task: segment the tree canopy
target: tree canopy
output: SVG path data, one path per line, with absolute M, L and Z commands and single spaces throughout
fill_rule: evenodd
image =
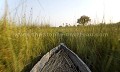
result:
M 85 15 L 81 16 L 78 20 L 77 18 L 77 23 L 82 24 L 84 25 L 90 21 L 91 21 L 90 17 L 89 17 Z

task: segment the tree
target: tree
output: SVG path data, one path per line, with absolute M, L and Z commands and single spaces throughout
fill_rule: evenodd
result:
M 84 15 L 82 16 L 78 19 L 77 18 L 77 23 L 82 24 L 83 24 L 83 26 L 90 21 L 91 21 L 90 17 Z

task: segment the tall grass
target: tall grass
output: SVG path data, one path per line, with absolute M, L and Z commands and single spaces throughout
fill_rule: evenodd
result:
M 6 25 L 6 30 L 0 29 L 0 72 L 19 72 L 29 63 L 37 56 L 42 56 L 51 49 L 58 45 L 61 42 L 66 44 L 68 48 L 69 48 L 79 55 L 78 56 L 90 67 L 90 69 L 94 72 L 119 72 L 120 70 L 119 68 L 120 66 L 120 25 L 101 25 L 89 26 L 73 27 L 57 28 L 53 27 L 29 26 L 25 25 L 19 26 L 12 25 L 12 23 L 8 21 Z M 4 21 L 2 21 L 1 20 L 0 25 L 4 25 Z

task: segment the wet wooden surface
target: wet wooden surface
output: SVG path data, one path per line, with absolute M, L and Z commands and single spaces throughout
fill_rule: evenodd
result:
M 43 66 L 43 69 L 39 72 L 78 72 L 76 68 L 73 63 L 69 57 L 65 52 L 64 50 L 60 50 L 57 54 L 53 55 L 52 56 L 46 64 L 44 68 Z

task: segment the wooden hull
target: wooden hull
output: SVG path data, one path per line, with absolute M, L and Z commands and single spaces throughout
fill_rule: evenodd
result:
M 89 68 L 87 66 L 74 52 L 69 49 L 62 43 L 60 45 L 55 48 L 52 49 L 52 50 L 42 57 L 40 61 L 34 66 L 30 72 L 91 72 Z

